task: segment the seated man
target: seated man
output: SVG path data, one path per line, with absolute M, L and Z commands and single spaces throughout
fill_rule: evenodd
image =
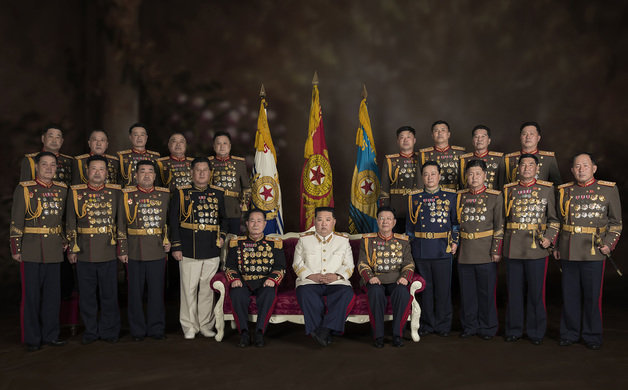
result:
M 393 312 L 393 347 L 403 347 L 402 336 L 412 300 L 409 291 L 408 284 L 412 277 L 415 268 L 407 236 L 402 234 L 392 233 L 396 222 L 393 210 L 389 207 L 384 206 L 378 210 L 377 217 L 378 233 L 365 234 L 361 243 L 358 270 L 367 287 L 370 318 L 375 340 L 374 346 L 381 349 L 384 345 L 384 315 L 387 301 L 385 296 L 390 295 Z
M 249 236 L 242 236 L 230 241 L 225 273 L 230 286 L 229 294 L 231 299 L 236 321 L 241 337 L 238 346 L 244 348 L 250 344 L 250 338 L 248 330 L 248 311 L 250 296 L 255 295 L 258 312 L 255 339 L 255 346 L 264 347 L 263 335 L 276 301 L 277 287 L 284 275 L 286 266 L 285 257 L 282 247 L 282 240 L 278 238 L 265 237 L 263 232 L 266 225 L 265 214 L 260 209 L 250 210 L 246 223 Z
M 317 207 L 315 211 L 315 231 L 308 231 L 300 237 L 295 249 L 293 267 L 297 276 L 296 285 L 296 293 L 299 304 L 304 315 L 306 334 L 311 334 L 317 343 L 325 348 L 331 341 L 331 331 L 339 334 L 343 333 L 346 318 L 354 303 L 354 296 L 349 279 L 353 272 L 354 264 L 348 236 L 333 231 L 336 223 L 334 208 L 329 207 Z M 325 309 L 324 296 L 327 296 L 327 312 Z

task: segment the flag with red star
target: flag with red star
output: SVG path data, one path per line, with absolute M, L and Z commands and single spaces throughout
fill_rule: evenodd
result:
M 352 179 L 349 229 L 349 233 L 368 233 L 377 231 L 377 223 L 376 219 L 377 209 L 377 201 L 379 197 L 380 187 L 380 175 L 376 160 L 376 150 L 370 120 L 368 113 L 366 99 L 366 90 L 364 87 L 363 97 L 359 110 L 359 126 L 357 130 L 356 140 L 357 150 L 357 158 Z
M 300 225 L 302 232 L 313 226 L 315 207 L 333 207 L 334 203 L 333 196 L 332 173 L 325 138 L 322 116 L 322 111 L 319 100 L 318 78 L 316 73 L 313 82 L 312 98 L 309 121 L 308 132 L 308 136 L 306 142 L 304 155 L 305 161 L 302 172 L 301 183 L 301 194 Z

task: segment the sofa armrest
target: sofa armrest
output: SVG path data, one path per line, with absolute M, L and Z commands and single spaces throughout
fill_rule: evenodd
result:
M 414 273 L 412 278 L 410 290 L 411 294 L 413 295 L 416 293 L 421 292 L 424 290 L 425 286 L 425 280 L 419 275 L 415 273 Z
M 228 289 L 228 284 L 224 272 L 217 272 L 211 280 L 210 283 L 211 288 L 218 294 L 218 298 L 215 304 L 214 309 L 215 321 L 216 333 L 217 333 L 215 337 L 216 341 L 221 341 L 224 336 L 224 302 L 226 293 Z

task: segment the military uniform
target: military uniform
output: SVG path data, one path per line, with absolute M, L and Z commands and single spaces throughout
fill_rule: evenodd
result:
M 409 192 L 417 188 L 422 184 L 418 152 L 415 152 L 408 156 L 401 154 L 394 154 L 386 155 L 386 159 L 382 168 L 381 180 L 380 202 L 381 206 L 388 206 L 394 209 L 397 222 L 393 230 L 398 233 L 404 233 L 405 225 L 407 196 Z
M 476 153 L 468 153 L 460 156 L 460 180 L 461 188 L 467 188 L 466 177 L 466 168 L 469 162 L 473 160 L 481 160 L 485 162 L 487 167 L 485 186 L 489 189 L 501 190 L 505 182 L 505 169 L 504 154 L 500 152 L 488 151 L 478 156 Z
M 138 151 L 134 149 L 129 149 L 117 152 L 120 166 L 120 176 L 118 181 L 123 187 L 135 185 L 137 184 L 135 174 L 138 161 L 147 160 L 152 161 L 157 165 L 156 163 L 160 156 L 158 152 L 148 150 Z M 155 185 L 159 185 L 161 181 L 159 174 L 156 169 Z
M 420 328 L 422 334 L 432 333 L 447 334 L 451 331 L 452 314 L 451 291 L 452 265 L 451 245 L 458 242 L 458 221 L 455 208 L 456 196 L 455 191 L 445 188 L 438 188 L 433 194 L 424 189 L 412 191 L 408 199 L 408 217 L 406 227 L 407 234 L 412 238 L 411 242 L 412 254 L 418 273 L 426 280 L 426 286 L 421 295 L 421 308 Z
M 209 158 L 212 175 L 211 184 L 220 187 L 224 190 L 226 215 L 229 221 L 229 233 L 238 235 L 240 232 L 240 219 L 243 211 L 248 211 L 248 206 L 251 196 L 251 191 L 246 166 L 245 159 L 241 157 L 233 156 L 222 158 L 211 156 Z
M 538 180 L 548 181 L 552 182 L 555 186 L 561 185 L 561 177 L 554 151 L 553 152 L 537 150 L 530 153 L 538 158 L 538 172 L 535 178 Z M 518 180 L 518 161 L 520 156 L 526 152 L 516 151 L 518 152 L 509 153 L 505 157 L 506 183 L 515 182 Z
M 465 149 L 462 147 L 451 145 L 444 149 L 440 149 L 435 147 L 431 147 L 420 149 L 421 157 L 421 166 L 428 161 L 434 161 L 439 164 L 441 177 L 440 182 L 441 187 L 455 190 L 459 189 L 460 177 L 460 158 L 464 153 Z
M 177 158 L 173 156 L 159 158 L 157 161 L 161 183 L 170 188 L 171 192 L 175 192 L 177 188 L 190 185 L 191 183 L 191 162 L 194 161 L 192 157 Z
M 379 233 L 364 234 L 360 247 L 360 252 L 358 266 L 358 271 L 367 288 L 370 319 L 373 334 L 375 339 L 384 337 L 384 315 L 387 304 L 386 295 L 390 296 L 393 313 L 393 336 L 401 337 L 409 314 L 412 298 L 409 292 L 409 288 L 415 268 L 407 236 L 402 234 L 393 234 L 390 238 L 385 238 Z M 368 280 L 376 276 L 382 284 L 370 284 Z M 402 277 L 408 280 L 408 285 L 397 284 L 397 281 Z
M 29 346 L 38 346 L 57 340 L 59 335 L 60 283 L 60 264 L 64 258 L 63 254 L 66 241 L 62 226 L 67 190 L 65 183 L 53 181 L 49 185 L 38 180 L 20 182 L 14 193 L 11 213 L 10 244 L 12 255 L 21 254 L 20 268 L 22 276 L 22 300 L 21 305 L 22 341 Z
M 65 154 L 58 153 L 56 154 L 57 160 L 57 168 L 53 181 L 63 182 L 68 188 L 72 183 L 72 173 L 73 157 Z M 36 167 L 35 158 L 40 152 L 36 152 L 34 153 L 26 154 L 23 159 L 21 164 L 20 181 L 28 181 L 35 180 L 36 176 L 35 167 Z
M 120 319 L 117 289 L 117 256 L 126 254 L 125 247 L 126 235 L 123 214 L 124 210 L 121 198 L 120 186 L 115 184 L 105 184 L 98 189 L 87 184 L 79 184 L 71 187 L 67 203 L 66 230 L 71 252 L 77 254 L 77 272 L 79 291 L 79 306 L 85 329 L 82 341 L 89 342 L 99 339 L 118 340 L 120 327 Z M 98 319 L 99 300 L 100 302 L 100 319 Z
M 276 301 L 277 288 L 285 274 L 286 264 L 282 240 L 278 238 L 263 237 L 258 240 L 254 240 L 249 237 L 238 237 L 229 242 L 229 251 L 226 262 L 226 277 L 230 286 L 233 281 L 242 281 L 243 287 L 230 287 L 229 292 L 239 332 L 248 331 L 248 312 L 250 296 L 256 295 L 257 318 L 256 331 L 264 333 Z M 274 287 L 266 287 L 262 284 L 267 280 L 271 280 L 275 283 Z
M 338 333 L 344 332 L 345 321 L 354 304 L 354 294 L 349 280 L 353 273 L 354 263 L 348 235 L 334 232 L 323 238 L 314 231 L 309 231 L 301 235 L 296 246 L 294 255 L 293 268 L 297 276 L 296 283 L 296 295 L 305 319 L 305 329 L 306 335 L 312 333 L 319 328 L 326 328 Z M 307 278 L 309 275 L 317 273 L 335 273 L 341 276 L 339 280 L 326 284 L 319 284 Z M 327 296 L 327 312 L 325 312 L 325 304 L 322 297 Z
M 87 171 L 87 159 L 94 154 L 89 153 L 84 155 L 75 156 L 72 172 L 72 184 L 88 184 Z M 107 171 L 106 184 L 117 184 L 119 179 L 120 171 L 120 163 L 118 158 L 114 156 L 106 154 L 101 155 L 107 159 Z
M 128 250 L 128 313 L 130 332 L 133 337 L 141 338 L 145 336 L 162 337 L 165 330 L 164 286 L 165 262 L 167 258 L 163 245 L 169 242 L 166 221 L 168 213 L 168 205 L 170 194 L 168 188 L 154 187 L 149 190 L 144 189 L 138 186 L 131 186 L 123 189 L 123 203 L 125 211 L 123 217 L 126 227 Z M 147 288 L 147 303 L 146 318 L 145 320 L 142 301 L 145 284 Z
M 622 228 L 622 217 L 619 193 L 614 182 L 593 179 L 582 186 L 572 182 L 559 186 L 559 208 L 563 220 L 559 237 L 558 246 L 560 252 L 562 271 L 563 308 L 561 321 L 560 334 L 561 339 L 577 343 L 581 334 L 584 343 L 602 345 L 602 317 L 601 312 L 602 286 L 605 263 L 605 256 L 599 251 L 598 246 L 607 245 L 612 251 L 618 242 Z
M 208 186 L 202 189 L 192 185 L 184 185 L 174 192 L 170 207 L 169 218 L 171 230 L 172 247 L 170 251 L 182 251 L 183 259 L 179 262 L 180 284 L 180 321 L 185 338 L 193 338 L 196 333 L 200 332 L 205 335 L 210 335 L 216 321 L 213 314 L 214 296 L 209 282 L 218 269 L 220 262 L 220 239 L 225 238 L 227 226 L 225 214 L 223 191 L 220 187 Z
M 527 289 L 526 332 L 529 339 L 540 341 L 544 337 L 547 324 L 547 317 L 545 303 L 545 287 L 548 257 L 547 251 L 539 243 L 546 237 L 552 244 L 556 240 L 560 224 L 556 213 L 554 188 L 551 182 L 534 180 L 529 183 L 518 182 L 507 184 L 504 188 L 504 200 L 506 219 L 503 254 L 507 269 L 508 302 L 506 316 L 505 336 L 517 339 L 522 337 L 524 324 L 524 294 Z
M 492 260 L 492 255 L 501 255 L 503 235 L 503 199 L 501 195 L 501 191 L 488 189 L 484 186 L 479 191 L 473 191 L 466 189 L 458 192 L 456 206 L 460 224 L 460 243 L 458 251 L 458 269 L 461 298 L 461 319 L 463 334 L 472 335 L 476 334 L 485 338 L 491 338 L 496 334 L 498 327 L 496 296 L 497 276 L 497 263 Z

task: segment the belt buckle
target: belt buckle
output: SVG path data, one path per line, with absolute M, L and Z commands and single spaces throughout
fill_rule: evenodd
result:
M 435 238 L 434 237 L 434 233 L 432 232 L 427 232 L 426 234 L 426 238 L 431 239 Z
M 154 234 L 154 230 L 153 228 L 149 228 L 147 229 L 146 230 L 147 234 L 151 235 Z
M 99 233 L 106 233 L 106 227 L 102 226 L 100 227 L 97 228 L 97 229 Z
M 199 224 L 198 227 L 200 230 L 205 230 L 206 225 L 204 224 Z
M 473 233 L 468 233 L 468 239 L 472 239 L 471 240 L 475 238 L 475 234 Z
M 581 233 L 582 231 L 582 227 L 580 226 L 575 226 L 574 228 L 574 232 L 577 233 Z
M 519 225 L 520 229 L 521 230 L 527 230 L 528 226 L 527 224 L 521 224 Z

